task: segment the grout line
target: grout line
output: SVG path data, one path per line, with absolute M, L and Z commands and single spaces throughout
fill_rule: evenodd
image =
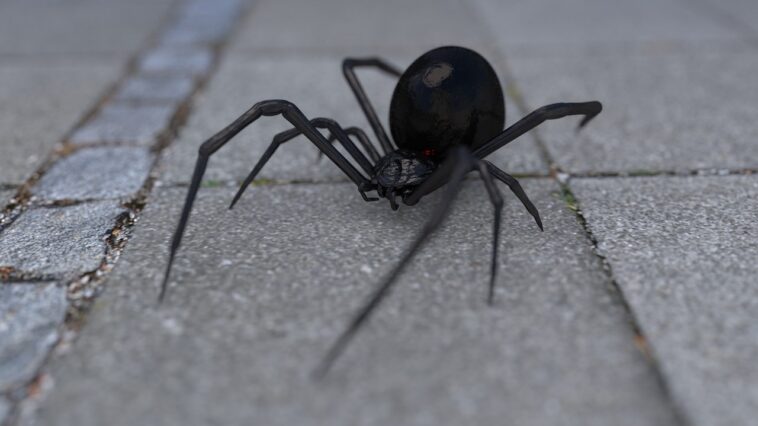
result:
M 680 170 L 670 170 L 650 171 L 642 170 L 623 172 L 606 171 L 604 172 L 590 172 L 570 173 L 562 171 L 558 172 L 558 176 L 562 179 L 564 174 L 566 178 L 633 178 L 656 177 L 719 177 L 739 175 L 749 175 L 758 174 L 758 169 L 748 168 L 743 169 L 702 169 Z
M 309 179 L 290 179 L 260 178 L 255 180 L 249 185 L 253 187 L 270 186 L 303 185 L 333 185 L 346 184 L 355 185 L 351 180 L 340 178 L 315 180 Z M 201 188 L 214 188 L 239 187 L 243 182 L 242 180 L 230 179 L 220 180 L 210 179 L 206 179 L 201 182 Z M 551 178 L 550 175 L 538 173 L 511 173 L 511 175 L 518 179 L 544 179 Z M 189 188 L 189 182 L 185 181 L 175 181 L 171 182 L 161 183 L 160 187 L 167 188 Z M 465 180 L 479 180 L 480 178 L 477 174 L 472 173 L 464 177 Z
M 136 75 L 154 75 L 149 70 L 140 70 L 140 59 L 154 51 L 183 51 L 189 48 L 210 53 L 211 63 L 201 71 L 193 73 L 193 88 L 183 100 L 167 103 L 173 107 L 172 117 L 155 138 L 152 151 L 159 154 L 171 144 L 188 118 L 192 101 L 216 70 L 227 43 L 233 37 L 234 31 L 249 9 L 250 1 L 240 0 L 229 4 L 229 9 L 221 10 L 210 0 L 176 0 L 169 11 L 145 44 L 128 62 L 120 79 L 108 88 L 94 105 L 63 138 L 64 143 L 80 128 L 89 123 L 106 105 L 116 102 L 115 95 L 128 79 Z M 95 300 L 103 288 L 108 274 L 115 265 L 123 249 L 155 183 L 161 156 L 157 154 L 139 192 L 121 205 L 126 209 L 115 221 L 114 227 L 108 232 L 100 265 L 96 270 L 83 273 L 73 280 L 58 277 L 36 276 L 31 272 L 19 275 L 11 268 L 6 268 L 7 281 L 0 275 L 0 280 L 11 282 L 28 282 L 33 279 L 49 281 L 58 279 L 67 289 L 68 311 L 60 334 L 68 339 L 82 327 Z M 62 203 L 37 203 L 32 196 L 31 189 L 50 168 L 56 162 L 79 150 L 84 150 L 96 145 L 112 145 L 133 146 L 137 145 L 105 143 L 74 145 L 68 142 L 56 147 L 43 164 L 17 191 L 13 201 L 0 212 L 0 233 L 30 207 L 56 208 Z M 195 6 L 204 3 L 210 12 L 229 13 L 227 21 L 222 24 L 223 36 L 205 40 L 201 38 L 192 43 L 160 43 L 170 30 L 179 28 L 182 19 L 189 19 L 184 6 L 191 4 Z M 10 413 L 2 425 L 9 426 L 20 420 L 21 403 L 34 393 L 30 390 L 46 377 L 42 372 L 54 354 L 53 348 L 33 379 L 25 385 L 10 391 L 5 395 L 0 394 L 0 398 L 5 397 L 11 406 Z M 64 205 L 78 204 L 100 200 L 114 200 L 113 196 L 87 199 L 65 200 Z M 167 77 L 186 78 L 187 74 L 175 69 L 162 75 Z M 150 101 L 141 102 L 137 100 L 134 105 L 150 105 Z
M 592 247 L 592 251 L 601 262 L 602 268 L 608 279 L 612 290 L 626 314 L 629 323 L 634 334 L 634 345 L 642 354 L 657 381 L 677 424 L 683 426 L 692 424 L 685 412 L 677 403 L 672 390 L 661 367 L 660 363 L 651 348 L 638 319 L 622 288 L 616 279 L 611 265 L 607 258 L 598 251 L 598 242 L 581 211 L 579 202 L 571 191 L 567 179 L 560 178 L 560 169 L 537 130 L 535 128 L 526 135 L 532 137 L 538 148 L 541 155 L 548 165 L 551 171 L 551 175 L 559 185 L 562 197 L 569 209 L 573 211 L 577 219 Z M 505 73 L 506 81 L 511 84 L 506 91 L 506 96 L 510 96 L 522 115 L 529 114 L 532 110 L 518 89 L 515 77 L 502 50 L 495 48 L 496 62 L 501 66 Z M 489 35 L 490 40 L 497 40 L 488 22 L 481 15 L 479 8 L 475 6 L 472 13 Z

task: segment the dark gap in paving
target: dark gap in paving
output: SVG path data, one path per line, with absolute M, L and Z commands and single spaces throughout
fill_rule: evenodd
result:
M 348 179 L 332 179 L 318 180 L 296 179 L 291 180 L 262 178 L 254 180 L 251 184 L 250 187 L 263 186 L 292 185 L 323 185 L 353 183 Z M 212 188 L 223 187 L 238 188 L 242 183 L 242 181 L 236 180 L 222 180 L 206 179 L 201 182 L 201 188 Z M 544 179 L 551 178 L 551 176 L 543 174 L 517 173 L 511 173 L 512 176 L 518 179 Z M 161 184 L 162 187 L 177 188 L 189 188 L 189 182 L 167 182 Z M 480 176 L 476 173 L 472 171 L 463 179 L 468 180 L 481 180 Z
M 608 171 L 604 171 L 584 173 L 566 173 L 558 172 L 559 175 L 564 174 L 570 178 L 618 178 L 641 177 L 681 177 L 685 176 L 702 177 L 711 177 L 758 174 L 758 169 L 721 169 L 717 170 L 711 169 L 698 169 L 694 170 L 658 170 L 652 171 L 643 170 L 626 172 Z

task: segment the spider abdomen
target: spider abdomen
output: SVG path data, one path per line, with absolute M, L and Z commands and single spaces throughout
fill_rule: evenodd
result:
M 431 50 L 414 61 L 401 77 L 394 91 L 390 108 L 390 125 L 392 137 L 399 148 L 417 152 L 428 151 L 441 155 L 454 145 L 461 144 L 476 148 L 502 132 L 505 119 L 505 109 L 503 93 L 497 75 L 486 59 L 472 50 L 460 47 L 448 46 Z

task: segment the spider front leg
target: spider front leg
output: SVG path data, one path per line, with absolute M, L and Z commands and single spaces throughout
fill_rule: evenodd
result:
M 482 159 L 511 142 L 528 131 L 531 130 L 547 120 L 552 120 L 574 115 L 584 115 L 578 126 L 578 130 L 584 127 L 588 122 L 602 111 L 602 103 L 595 101 L 581 103 L 559 103 L 547 105 L 536 110 L 509 127 L 500 134 L 475 150 L 474 155 L 478 158 Z
M 331 133 L 330 137 L 336 138 L 350 155 L 354 158 L 361 168 L 370 176 L 373 174 L 373 166 L 365 156 L 357 148 L 343 129 L 336 121 L 326 118 L 317 118 L 310 121 L 311 125 L 316 128 L 327 129 Z M 280 145 L 293 139 L 303 133 L 300 129 L 294 128 L 282 132 L 278 134 L 273 138 L 272 142 L 250 173 L 243 182 L 228 208 L 232 209 L 236 203 Z M 361 194 L 366 201 L 377 201 L 377 198 L 368 198 L 363 191 Z
M 547 120 L 551 120 L 573 115 L 584 115 L 578 126 L 579 130 L 585 126 L 588 122 L 602 111 L 602 103 L 595 101 L 580 103 L 560 103 L 544 106 L 536 110 L 509 127 L 500 134 L 475 150 L 474 154 L 477 158 L 482 159 Z M 489 162 L 485 162 L 490 173 L 507 185 L 523 204 L 527 210 L 534 218 L 539 228 L 543 231 L 543 226 L 538 211 L 523 190 L 517 179 L 496 167 Z
M 350 127 L 343 130 L 347 135 L 356 137 L 360 144 L 364 149 L 364 150 L 374 163 L 377 163 L 381 157 L 375 147 L 371 143 L 368 137 L 365 132 L 361 129 L 357 127 Z M 334 134 L 330 134 L 328 140 L 329 142 L 333 142 L 336 140 L 336 136 Z M 320 151 L 318 151 L 317 156 L 317 160 L 319 160 L 323 157 L 323 153 Z
M 256 104 L 228 126 L 206 141 L 201 145 L 190 185 L 177 227 L 171 241 L 169 257 L 159 296 L 159 302 L 164 299 L 172 265 L 190 215 L 191 209 L 200 186 L 209 158 L 242 130 L 262 116 L 268 116 L 281 115 L 301 132 L 343 171 L 358 187 L 362 194 L 373 189 L 371 183 L 356 170 L 349 161 L 340 154 L 309 121 L 299 109 L 293 103 L 283 100 L 267 100 Z

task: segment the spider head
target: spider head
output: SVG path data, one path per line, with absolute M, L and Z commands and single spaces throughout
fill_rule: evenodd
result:
M 402 195 L 410 191 L 416 186 L 420 184 L 433 172 L 436 167 L 436 163 L 426 156 L 411 151 L 401 150 L 397 150 L 387 155 L 378 162 L 375 168 L 375 174 L 374 179 L 378 188 L 378 192 L 382 197 L 391 190 L 397 195 Z

